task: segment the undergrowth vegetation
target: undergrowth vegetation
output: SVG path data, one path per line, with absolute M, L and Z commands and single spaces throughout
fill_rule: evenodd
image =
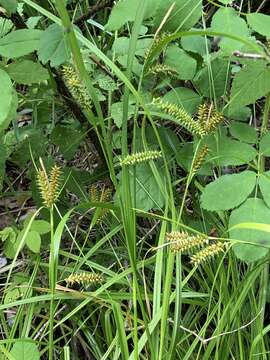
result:
M 246 0 L 101 0 L 97 1 L 83 0 L 0 0 L 0 226 L 1 250 L 0 359 L 127 360 L 270 359 L 269 276 L 270 222 L 270 139 L 269 122 L 270 100 L 270 11 L 268 1 Z

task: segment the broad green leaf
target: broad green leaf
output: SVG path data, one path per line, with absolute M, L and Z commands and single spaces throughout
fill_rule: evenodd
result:
M 40 235 L 37 231 L 31 230 L 27 235 L 26 240 L 26 244 L 30 250 L 34 252 L 35 253 L 39 253 L 41 244 L 41 239 Z
M 221 176 L 216 180 L 207 185 L 204 189 L 202 193 L 201 198 L 202 207 L 207 210 L 211 211 L 215 211 L 226 210 L 234 208 L 243 203 L 250 194 L 254 188 L 256 183 L 256 176 L 255 172 L 249 171 L 245 171 L 238 174 L 225 175 Z
M 31 231 L 33 231 L 39 233 L 41 235 L 45 234 L 50 232 L 51 228 L 51 226 L 49 222 L 42 220 L 34 220 L 31 227 Z M 30 218 L 29 219 L 30 221 Z
M 50 61 L 51 66 L 55 67 L 60 65 L 64 63 L 69 60 L 70 56 L 70 51 L 64 30 L 62 27 L 56 24 L 52 24 L 44 31 L 41 37 L 38 52 L 38 56 L 40 61 L 44 64 Z
M 214 15 L 212 19 L 211 26 L 211 31 L 224 32 L 228 34 L 237 36 L 247 39 L 249 36 L 249 31 L 248 27 L 246 23 L 233 8 L 228 7 L 224 8 L 220 8 Z M 243 43 L 239 42 L 239 41 L 224 37 L 220 42 L 219 45 L 222 50 L 225 54 L 230 55 L 236 50 L 240 50 L 243 46 Z
M 259 180 L 259 184 L 262 195 L 264 200 L 268 207 L 270 207 L 270 171 L 268 171 L 260 175 Z
M 35 29 L 24 29 L 20 30 L 17 30 L 10 33 L 0 39 L 0 55 L 4 57 L 11 58 L 15 58 L 23 56 L 28 54 L 38 49 L 41 35 L 43 31 Z
M 210 136 L 203 141 L 209 146 L 209 154 L 212 162 L 217 166 L 227 166 L 234 165 L 234 166 L 246 164 L 255 159 L 257 155 L 257 152 L 251 145 L 235 140 L 229 138 L 224 135 L 220 137 L 218 141 L 216 141 L 215 136 Z
M 258 33 L 264 36 L 269 37 L 270 37 L 270 16 L 265 14 L 257 13 L 249 13 L 251 14 L 247 14 L 247 19 L 248 23 L 253 30 Z
M 178 87 L 169 91 L 163 98 L 164 101 L 181 106 L 182 107 L 190 114 L 195 113 L 202 100 L 200 96 L 192 90 L 187 88 L 182 87 Z
M 201 36 L 197 35 L 199 36 L 186 36 L 181 38 L 181 44 L 184 50 L 191 52 L 200 54 L 202 56 L 206 55 L 208 52 L 210 47 L 209 42 L 205 37 Z
M 13 357 L 16 360 L 38 360 L 40 359 L 40 355 L 37 347 L 35 343 L 34 342 L 26 341 L 18 339 L 14 344 L 12 348 L 10 353 Z
M 255 103 L 258 99 L 266 95 L 270 90 L 270 69 L 266 61 L 261 60 L 256 62 L 252 61 L 245 65 L 243 67 L 240 72 L 236 74 L 232 84 L 231 95 L 230 102 L 232 107 L 238 107 L 242 105 L 246 105 Z
M 270 234 L 266 232 L 254 229 L 236 228 L 231 230 L 230 230 L 229 234 L 232 239 L 259 244 L 255 245 L 240 243 L 233 245 L 233 250 L 236 256 L 240 259 L 247 262 L 252 262 L 257 260 L 263 257 L 267 254 L 269 250 L 262 246 L 270 246 Z M 233 210 L 230 216 L 229 223 L 229 228 L 241 223 L 255 223 L 270 224 L 270 209 L 264 204 L 263 200 L 256 198 L 251 198 L 246 201 L 240 208 Z
M 0 81 L 2 92 L 1 91 L 0 112 L 0 132 L 4 130 L 8 125 L 6 124 L 8 116 L 10 112 L 12 104 L 13 94 L 13 88 L 11 80 L 8 74 L 4 71 L 0 69 Z
M 171 12 L 162 29 L 163 30 L 171 32 L 183 30 L 188 30 L 197 23 L 197 21 L 201 18 L 202 12 L 202 0 L 158 0 L 157 2 L 158 4 L 156 12 L 154 16 L 154 25 L 157 29 L 160 25 L 171 6 L 174 4 Z
M 121 128 L 122 124 L 123 110 L 123 103 L 121 102 L 115 102 L 117 103 L 113 103 L 111 107 L 111 116 L 118 128 Z M 134 113 L 135 109 L 135 106 L 131 104 L 129 104 L 128 109 L 128 119 L 131 118 Z
M 267 133 L 262 136 L 260 143 L 260 153 L 265 156 L 269 157 L 270 155 L 270 131 L 267 132 Z
M 255 144 L 257 140 L 257 133 L 254 127 L 251 126 L 247 124 L 238 122 L 233 122 L 229 129 L 232 136 L 241 141 L 248 143 Z
M 16 12 L 18 3 L 17 0 L 0 0 L 0 5 L 10 13 L 12 13 Z
M 106 25 L 106 30 L 114 31 L 119 29 L 128 22 L 134 22 L 138 6 L 138 2 L 131 0 L 119 0 L 114 6 L 110 14 L 108 21 Z M 145 0 L 147 3 L 144 18 L 148 18 L 154 13 L 159 1 L 154 0 Z
M 202 95 L 206 97 L 218 97 L 222 96 L 226 93 L 229 79 L 230 62 L 228 60 L 217 58 L 212 61 L 206 66 L 199 71 L 193 81 L 195 86 Z
M 130 38 L 126 37 L 119 37 L 115 39 L 115 40 L 112 47 L 116 55 L 126 55 L 128 52 L 129 47 L 130 43 Z M 150 46 L 153 40 L 151 39 L 146 38 L 144 39 L 138 39 L 136 43 L 136 49 L 135 54 L 139 56 L 144 56 L 144 55 L 146 51 Z
M 219 2 L 224 4 L 227 5 L 233 3 L 234 0 L 219 0 Z
M 220 148 L 217 152 L 217 162 L 222 166 L 235 165 L 235 166 L 249 163 L 250 161 L 254 160 L 257 154 L 256 150 L 251 146 L 247 144 L 243 143 L 239 141 L 228 139 L 223 139 L 218 146 Z
M 156 209 L 164 207 L 164 198 L 162 194 L 159 189 L 159 188 L 149 164 L 143 163 L 136 166 L 136 180 L 134 174 L 134 170 L 131 166 L 130 171 L 130 178 L 131 188 L 135 187 L 134 186 L 134 179 L 136 184 L 136 208 L 141 210 L 148 211 L 154 208 Z M 121 183 L 121 172 L 120 174 L 120 185 Z M 160 174 L 162 177 L 162 173 L 160 170 Z
M 230 106 L 226 108 L 224 112 L 224 115 L 231 119 L 242 121 L 246 121 L 251 115 L 251 109 L 248 107 L 243 106 L 239 106 L 233 107 Z
M 196 72 L 197 64 L 196 60 L 185 52 L 185 51 L 181 49 L 177 46 L 173 45 L 167 48 L 165 59 L 165 64 L 166 64 L 174 69 L 178 72 L 178 75 L 179 79 L 185 80 L 189 80 L 193 78 Z
M 34 62 L 30 60 L 24 60 L 16 62 L 15 62 L 9 65 L 6 70 L 12 79 L 16 82 L 20 84 L 24 84 L 26 85 L 34 83 L 38 83 L 42 81 L 47 80 L 49 77 L 48 71 L 39 63 Z

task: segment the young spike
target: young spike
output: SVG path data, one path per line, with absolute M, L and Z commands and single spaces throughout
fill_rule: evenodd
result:
M 204 145 L 200 151 L 198 153 L 193 163 L 192 171 L 194 175 L 198 170 L 199 170 L 203 163 L 209 151 L 209 149 L 207 145 Z
M 50 176 L 48 178 L 48 176 L 45 169 L 43 168 L 38 170 L 37 178 L 37 182 L 44 205 L 48 208 L 51 208 L 55 203 L 56 202 L 59 195 L 60 178 L 61 172 L 61 168 L 56 165 L 54 165 L 50 172 Z
M 120 166 L 134 165 L 135 164 L 152 160 L 155 160 L 161 157 L 162 155 L 161 151 L 146 151 L 144 152 L 140 152 L 129 155 L 124 158 L 120 160 Z

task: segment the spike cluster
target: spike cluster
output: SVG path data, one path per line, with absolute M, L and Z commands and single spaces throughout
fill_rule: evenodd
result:
M 148 72 L 149 73 L 157 75 L 159 74 L 163 74 L 167 75 L 172 76 L 178 73 L 177 72 L 174 68 L 173 68 L 165 64 L 157 64 L 151 67 L 150 68 Z
M 101 189 L 100 190 L 97 184 L 92 184 L 89 189 L 90 201 L 98 203 L 99 202 L 107 202 L 111 200 L 112 196 L 112 189 L 109 187 L 105 188 L 105 186 Z M 101 208 L 99 209 L 100 211 L 99 216 L 97 222 L 99 222 L 109 213 L 109 209 L 105 208 Z
M 68 286 L 76 284 L 86 286 L 97 283 L 101 283 L 103 281 L 103 277 L 99 274 L 91 273 L 81 273 L 77 274 L 73 274 L 69 275 L 69 277 L 65 279 L 65 283 L 66 282 Z
M 163 102 L 161 98 L 154 98 L 153 100 L 153 104 L 155 105 L 163 111 L 170 115 L 176 119 L 180 122 L 182 126 L 192 133 L 201 137 L 202 137 L 207 134 L 206 133 L 205 129 L 203 127 L 200 122 L 196 121 L 182 108 L 174 104 L 172 104 L 168 102 Z
M 200 151 L 198 153 L 193 163 L 192 171 L 194 174 L 199 170 L 203 163 L 209 151 L 209 149 L 207 145 L 204 145 Z
M 152 160 L 155 160 L 161 157 L 162 155 L 161 151 L 157 151 L 153 150 L 152 151 L 148 151 L 135 153 L 127 156 L 124 158 L 120 160 L 120 166 L 134 165 L 135 164 Z
M 71 94 L 78 103 L 84 108 L 90 108 L 91 106 L 91 99 L 88 93 L 86 88 L 82 83 L 77 73 L 73 67 L 69 65 L 66 65 L 62 67 L 62 71 L 63 77 L 68 88 Z
M 216 130 L 217 126 L 222 122 L 224 121 L 224 118 L 222 114 L 216 110 L 212 104 L 210 104 L 204 103 L 199 106 L 197 114 L 198 121 L 199 121 L 201 125 L 205 130 L 207 134 L 212 132 Z
M 60 178 L 61 172 L 61 168 L 56 165 L 54 165 L 51 169 L 49 178 L 45 170 L 46 169 L 39 169 L 37 177 L 37 182 L 43 202 L 46 207 L 51 208 L 55 203 L 59 195 Z
M 206 247 L 200 251 L 195 254 L 191 256 L 191 263 L 194 265 L 198 265 L 209 260 L 213 257 L 217 255 L 222 252 L 224 252 L 226 244 L 225 244 L 221 242 L 216 242 Z
M 184 232 L 172 231 L 174 232 L 167 233 L 166 236 L 167 239 L 170 243 L 170 249 L 174 252 L 185 252 L 199 247 L 199 248 L 206 244 L 208 244 L 209 240 L 207 236 L 198 234 L 200 235 L 192 236 L 187 233 L 188 232 Z

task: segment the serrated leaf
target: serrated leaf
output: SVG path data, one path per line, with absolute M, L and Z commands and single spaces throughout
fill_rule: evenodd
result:
M 270 155 L 270 132 L 268 131 L 267 133 L 262 136 L 260 143 L 260 153 L 265 156 L 269 157 Z
M 60 151 L 63 155 L 65 159 L 70 160 L 75 154 L 79 146 L 82 142 L 85 137 L 85 135 L 82 131 L 67 126 L 61 125 L 57 125 L 53 130 L 51 134 L 51 139 L 52 143 L 58 146 Z
M 231 139 L 225 136 L 220 137 L 218 143 L 213 136 L 212 136 L 207 139 L 205 139 L 205 143 L 209 145 L 210 153 L 213 163 L 217 166 L 228 166 L 232 165 L 236 166 L 246 164 L 255 159 L 257 155 L 257 151 L 251 146 L 240 141 Z
M 229 80 L 228 76 L 230 64 L 231 63 L 227 60 L 219 58 L 215 58 L 208 66 L 206 66 L 199 71 L 193 81 L 196 87 L 200 93 L 206 97 L 218 97 L 222 96 L 226 93 L 227 89 L 228 80 Z
M 16 62 L 15 62 L 9 65 L 6 70 L 10 76 L 13 80 L 20 84 L 24 84 L 26 85 L 34 83 L 38 83 L 42 81 L 47 80 L 49 77 L 48 71 L 39 63 L 34 62 L 29 60 L 24 60 Z
M 232 136 L 241 141 L 248 143 L 255 144 L 257 140 L 257 133 L 254 127 L 251 126 L 247 124 L 238 122 L 233 122 L 233 123 L 230 127 L 230 132 Z
M 270 171 L 268 171 L 260 175 L 259 180 L 259 186 L 264 200 L 268 207 L 270 207 Z
M 50 61 L 51 66 L 55 67 L 60 65 L 64 63 L 69 60 L 70 56 L 70 49 L 67 42 L 66 38 L 66 34 L 61 26 L 56 24 L 52 24 L 44 31 L 41 37 L 38 52 L 38 56 L 40 61 L 44 64 Z
M 11 80 L 8 74 L 4 71 L 0 69 L 0 78 L 1 90 L 0 113 L 0 131 L 1 131 L 5 130 L 6 126 L 6 119 L 7 119 L 11 109 L 12 104 L 13 92 L 13 88 Z
M 173 46 L 168 47 L 165 57 L 165 64 L 171 67 L 177 71 L 179 79 L 185 80 L 189 80 L 193 78 L 196 72 L 197 64 L 196 60 L 185 52 L 185 51 L 181 49 L 177 46 L 175 45 L 171 45 Z
M 15 58 L 23 56 L 28 54 L 38 49 L 41 35 L 43 31 L 35 29 L 23 29 L 21 30 L 17 30 L 10 33 L 0 39 L 0 54 L 4 57 L 11 58 Z
M 270 37 L 270 16 L 265 14 L 257 13 L 249 13 L 251 14 L 247 14 L 247 19 L 248 23 L 253 30 L 258 33 L 264 36 L 269 37 Z
M 249 32 L 248 27 L 246 23 L 233 8 L 226 7 L 224 8 L 220 8 L 214 15 L 212 19 L 211 26 L 212 31 L 222 32 L 247 39 L 249 36 Z M 243 43 L 229 38 L 223 37 L 219 44 L 219 45 L 222 50 L 225 54 L 230 55 L 236 50 L 240 50 L 243 46 Z
M 26 244 L 30 250 L 34 252 L 35 253 L 39 253 L 41 244 L 41 239 L 40 234 L 36 231 L 30 230 L 32 231 L 29 231 L 26 237 Z
M 237 240 L 241 240 L 245 242 L 249 242 L 257 244 L 259 246 L 241 243 L 233 245 L 233 250 L 236 256 L 240 259 L 247 262 L 252 262 L 257 260 L 263 257 L 267 254 L 269 250 L 263 246 L 270 246 L 270 234 L 266 232 L 258 230 L 252 229 L 237 228 L 230 230 L 229 234 L 231 239 Z M 241 223 L 257 223 L 270 224 L 270 209 L 264 204 L 263 200 L 256 198 L 251 198 L 246 201 L 242 206 L 237 209 L 233 210 L 230 216 L 229 224 L 229 228 Z
M 256 183 L 256 174 L 251 171 L 245 171 L 239 174 L 225 175 L 221 176 L 216 180 L 212 182 L 205 187 L 201 196 L 202 207 L 207 210 L 212 211 L 218 211 L 231 209 L 236 207 L 245 201 L 250 194 L 254 188 Z
M 196 112 L 198 107 L 200 104 L 202 99 L 197 93 L 190 89 L 182 87 L 178 87 L 171 90 L 167 93 L 165 95 L 163 98 L 164 101 L 183 107 L 188 113 L 192 114 Z
M 10 353 L 14 359 L 15 360 L 38 360 L 40 359 L 40 355 L 38 350 L 36 344 L 32 342 L 20 340 L 18 339 L 14 344 L 12 348 Z
M 246 105 L 255 103 L 258 99 L 266 95 L 270 90 L 270 69 L 267 62 L 261 60 L 256 62 L 250 62 L 243 67 L 240 72 L 236 74 L 232 84 L 231 95 L 230 102 L 232 107 L 238 107 L 242 105 Z

